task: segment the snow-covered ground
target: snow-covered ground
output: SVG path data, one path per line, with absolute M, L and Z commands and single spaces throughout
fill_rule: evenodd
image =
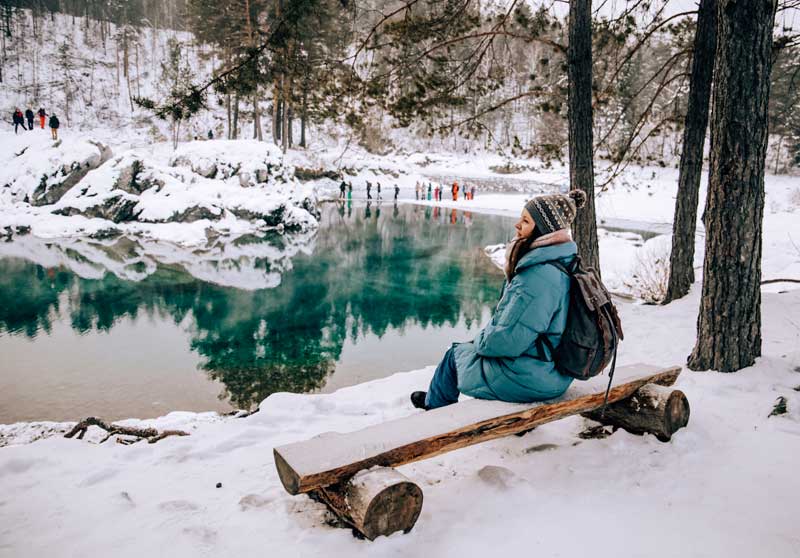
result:
M 140 424 L 189 429 L 191 436 L 129 446 L 50 437 L 33 443 L 0 448 L 0 556 L 276 556 L 411 556 L 472 556 L 533 554 L 544 556 L 800 556 L 800 537 L 792 511 L 800 489 L 796 463 L 800 455 L 800 348 L 800 291 L 764 295 L 764 355 L 754 367 L 732 374 L 683 372 L 677 384 L 691 402 L 690 424 L 665 445 L 648 435 L 641 437 L 619 431 L 603 440 L 581 440 L 576 436 L 589 422 L 576 416 L 543 426 L 520 438 L 512 436 L 402 467 L 402 472 L 420 485 L 426 495 L 422 514 L 413 532 L 367 542 L 354 539 L 349 531 L 328 526 L 326 508 L 304 496 L 291 496 L 282 489 L 272 459 L 272 447 L 333 430 L 344 432 L 418 412 L 409 405 L 408 392 L 426 387 L 433 367 L 347 388 L 328 395 L 275 394 L 264 401 L 256 415 L 238 419 L 176 413 Z M 621 352 L 621 362 L 681 363 L 693 345 L 698 288 L 689 297 L 665 307 L 622 305 L 626 336 Z M 788 414 L 768 417 L 778 396 L 787 397 Z M 35 438 L 36 424 L 2 428 Z

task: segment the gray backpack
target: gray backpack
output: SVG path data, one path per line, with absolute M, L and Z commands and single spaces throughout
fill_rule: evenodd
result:
M 550 350 L 556 369 L 561 373 L 580 380 L 586 380 L 599 374 L 610 364 L 609 381 L 604 403 L 606 403 L 615 368 L 618 342 L 624 338 L 618 313 L 605 286 L 593 268 L 583 268 L 581 260 L 578 255 L 568 267 L 557 261 L 548 262 L 570 277 L 569 303 L 566 326 L 558 346 L 553 348 L 546 336 L 541 336 L 542 341 Z

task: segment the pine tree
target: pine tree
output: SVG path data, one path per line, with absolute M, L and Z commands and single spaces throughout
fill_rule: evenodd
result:
M 718 36 L 716 52 L 716 82 L 712 115 L 711 144 L 711 163 L 708 195 L 705 212 L 706 242 L 702 296 L 697 326 L 697 342 L 688 361 L 689 367 L 695 370 L 735 371 L 753 364 L 761 352 L 761 269 L 764 193 L 764 181 L 772 52 L 772 36 L 777 0 L 744 2 L 737 0 L 718 0 Z

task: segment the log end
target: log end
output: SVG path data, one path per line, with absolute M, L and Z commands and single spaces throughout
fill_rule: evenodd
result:
M 387 536 L 395 532 L 400 531 L 407 533 L 413 528 L 421 512 L 423 500 L 423 493 L 419 486 L 410 481 L 404 481 L 387 487 L 377 494 L 371 501 L 363 518 L 363 523 L 359 526 L 361 531 L 370 541 L 382 535 Z
M 680 390 L 673 390 L 670 394 L 666 402 L 665 417 L 665 427 L 664 436 L 659 436 L 659 440 L 667 442 L 671 439 L 671 435 L 688 424 L 690 415 L 690 408 L 688 400 L 684 393 Z
M 275 463 L 280 480 L 287 492 L 293 495 L 297 495 L 299 492 L 299 488 L 300 480 L 298 475 L 280 454 L 277 448 L 273 448 L 273 454 Z

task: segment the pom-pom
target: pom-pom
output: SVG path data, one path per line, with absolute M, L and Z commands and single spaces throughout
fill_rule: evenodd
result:
M 576 208 L 580 209 L 585 205 L 587 197 L 585 191 L 575 189 L 570 191 L 567 195 L 575 202 Z

